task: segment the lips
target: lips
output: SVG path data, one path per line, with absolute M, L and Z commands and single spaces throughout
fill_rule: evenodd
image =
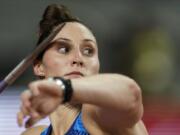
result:
M 78 71 L 75 71 L 65 74 L 65 77 L 72 78 L 79 78 L 84 76 L 84 74 Z

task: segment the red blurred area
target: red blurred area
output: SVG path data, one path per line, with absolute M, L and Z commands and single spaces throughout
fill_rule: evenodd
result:
M 180 135 L 180 102 L 176 99 L 175 99 L 168 97 L 152 97 L 148 98 L 148 96 L 144 101 L 144 115 L 143 120 L 147 128 L 150 135 Z

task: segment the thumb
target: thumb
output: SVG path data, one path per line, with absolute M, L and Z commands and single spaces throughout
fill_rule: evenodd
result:
M 25 123 L 25 127 L 28 128 L 32 126 L 40 120 L 43 118 L 39 115 L 34 116 L 36 117 L 30 117 Z

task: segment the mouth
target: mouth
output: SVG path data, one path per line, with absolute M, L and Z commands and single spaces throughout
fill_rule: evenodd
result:
M 63 76 L 68 79 L 76 78 L 80 78 L 84 76 L 84 74 L 78 71 L 75 71 L 68 73 Z

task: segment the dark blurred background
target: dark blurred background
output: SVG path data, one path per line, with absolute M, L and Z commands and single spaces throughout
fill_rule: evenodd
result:
M 180 90 L 179 92 L 180 84 L 180 63 L 178 59 L 180 55 L 178 51 L 180 48 L 179 44 L 180 42 L 180 7 L 179 9 L 180 1 L 178 0 L 125 0 L 90 0 L 92 1 L 84 0 L 40 0 L 22 1 L 24 0 L 8 1 L 2 0 L 0 4 L 0 78 L 1 80 L 28 54 L 33 50 L 37 41 L 38 23 L 46 6 L 49 4 L 56 3 L 64 4 L 69 7 L 73 14 L 77 16 L 91 28 L 97 38 L 101 64 L 101 73 L 107 72 L 120 73 L 131 77 L 136 80 L 141 87 L 143 92 L 143 98 L 145 111 L 143 119 L 151 135 L 177 135 L 176 133 L 180 132 Z M 14 84 L 1 95 L 0 100 L 0 107 L 5 104 L 8 104 L 7 99 L 14 95 L 18 96 L 20 92 L 26 87 L 28 83 L 34 79 L 31 66 Z M 6 131 L 1 128 L 0 130 L 0 134 Z M 4 116 L 3 112 L 0 116 Z

